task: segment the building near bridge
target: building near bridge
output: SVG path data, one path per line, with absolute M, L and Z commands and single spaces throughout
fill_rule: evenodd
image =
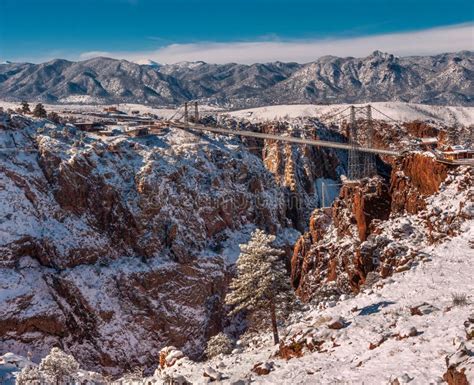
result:
M 432 150 L 436 148 L 438 144 L 438 138 L 436 137 L 428 137 L 424 138 L 417 138 L 416 141 L 419 146 L 424 150 Z
M 147 126 L 137 126 L 139 127 L 134 127 L 130 129 L 126 130 L 126 134 L 132 137 L 136 137 L 145 136 L 149 134 L 149 127 Z
M 474 159 L 474 149 L 467 148 L 463 146 L 459 145 L 452 145 L 444 148 L 438 152 L 441 158 L 450 161 L 466 160 L 470 159 Z

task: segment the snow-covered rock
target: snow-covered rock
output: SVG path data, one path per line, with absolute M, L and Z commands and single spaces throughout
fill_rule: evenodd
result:
M 157 364 L 160 349 L 167 345 L 175 345 L 187 355 L 198 357 L 205 348 L 206 336 L 220 331 L 221 311 L 220 303 L 225 293 L 229 265 L 236 260 L 235 250 L 256 226 L 264 226 L 278 234 L 286 224 L 284 195 L 260 159 L 237 147 L 233 139 L 216 140 L 173 129 L 161 137 L 130 138 L 124 135 L 108 138 L 83 133 L 71 126 L 57 126 L 49 122 L 13 115 L 6 129 L 0 129 L 0 145 L 14 151 L 0 152 L 0 251 L 2 255 L 0 270 L 0 344 L 4 350 L 24 354 L 31 350 L 36 361 L 45 356 L 52 346 L 61 345 L 71 350 L 83 367 L 117 373 L 137 363 L 150 368 Z
M 220 381 L 222 378 L 222 373 L 213 368 L 209 366 L 204 368 L 203 376 L 211 379 L 211 381 Z

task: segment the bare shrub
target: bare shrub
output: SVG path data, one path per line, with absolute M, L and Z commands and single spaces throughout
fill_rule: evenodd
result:
M 452 302 L 453 306 L 467 306 L 468 304 L 467 295 L 464 293 L 453 293 L 452 296 Z

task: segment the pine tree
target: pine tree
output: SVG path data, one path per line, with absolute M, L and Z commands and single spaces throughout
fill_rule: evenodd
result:
M 292 302 L 294 298 L 285 266 L 281 260 L 282 251 L 274 248 L 270 245 L 275 241 L 275 236 L 267 234 L 263 231 L 257 229 L 253 234 L 248 244 L 240 245 L 241 253 L 237 262 L 237 275 L 230 284 L 231 291 L 226 297 L 226 303 L 234 306 L 229 315 L 235 314 L 243 310 L 254 312 L 266 309 L 270 316 L 275 344 L 279 343 L 277 323 L 277 311 L 286 309 L 288 304 Z
M 25 101 L 24 100 L 21 104 L 21 113 L 26 114 L 27 114 L 31 112 L 30 109 L 29 104 Z
M 49 355 L 43 358 L 39 366 L 39 370 L 54 383 L 58 385 L 70 382 L 75 376 L 79 369 L 79 365 L 72 355 L 68 355 L 59 348 L 55 347 L 51 351 Z
M 48 114 L 47 118 L 54 123 L 59 124 L 61 123 L 61 119 L 59 115 L 55 112 L 53 111 Z
M 34 366 L 25 366 L 16 377 L 16 385 L 23 385 L 44 384 L 48 382 L 45 377 L 38 367 Z
M 37 117 L 41 118 L 45 118 L 47 117 L 47 113 L 44 107 L 41 103 L 38 103 L 35 107 L 33 113 L 34 116 Z

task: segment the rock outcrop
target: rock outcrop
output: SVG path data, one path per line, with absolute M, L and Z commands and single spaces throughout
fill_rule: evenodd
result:
M 434 156 L 428 153 L 415 153 L 403 157 L 398 160 L 395 165 L 392 173 L 390 189 L 392 200 L 392 213 L 404 213 L 415 214 L 426 208 L 426 197 L 438 192 L 441 184 L 446 178 L 448 174 L 449 166 L 443 163 L 437 162 Z
M 359 184 L 347 184 L 342 187 L 339 197 L 333 205 L 332 209 L 319 209 L 314 211 L 310 221 L 310 229 L 296 243 L 291 263 L 292 269 L 292 281 L 298 295 L 304 299 L 308 299 L 317 291 L 357 291 L 369 272 L 375 269 L 372 250 L 372 242 L 365 242 L 369 235 L 380 222 L 388 219 L 390 212 L 390 197 L 386 183 L 380 178 L 374 178 Z M 338 238 L 346 241 L 338 242 Z
M 468 167 L 451 168 L 434 160 L 433 156 L 416 153 L 398 160 L 392 174 L 390 186 L 381 178 L 366 180 L 358 184 L 348 183 L 343 186 L 331 209 L 316 209 L 311 217 L 309 230 L 296 243 L 291 263 L 291 280 L 298 296 L 305 301 L 315 298 L 336 296 L 346 292 L 358 292 L 364 286 L 370 286 L 380 278 L 409 269 L 415 260 L 428 257 L 419 251 L 423 245 L 439 242 L 445 238 L 460 233 L 463 222 L 474 217 L 474 191 L 472 170 Z
M 224 242 L 232 243 L 232 236 L 239 237 L 243 228 L 255 225 L 277 234 L 286 224 L 284 195 L 258 157 L 226 146 L 226 142 L 207 140 L 189 133 L 172 130 L 162 137 L 129 138 L 124 136 L 102 140 L 93 135 L 84 135 L 71 126 L 57 127 L 45 121 L 31 121 L 14 115 L 6 128 L 0 131 L 1 146 L 13 150 L 0 153 L 0 289 L 3 293 L 0 308 L 0 349 L 25 355 L 32 350 L 34 360 L 42 357 L 54 345 L 74 354 L 83 367 L 117 374 L 137 365 L 150 369 L 156 364 L 161 347 L 175 345 L 191 358 L 201 355 L 206 339 L 221 329 L 222 299 L 227 289 L 228 275 L 225 259 L 220 255 Z
M 366 179 L 354 184 L 350 183 L 343 185 L 340 192 L 339 199 L 336 200 L 333 206 L 333 219 L 339 236 L 351 235 L 353 230 L 353 224 L 355 223 L 357 227 L 357 233 L 361 242 L 365 241 L 370 233 L 370 226 L 374 220 L 387 220 L 390 214 L 390 210 L 391 198 L 386 183 L 380 178 Z
M 444 373 L 443 378 L 447 383 L 449 385 L 468 385 L 473 383 L 474 379 L 474 354 L 473 347 L 468 347 L 463 343 L 458 348 L 456 352 L 446 357 L 447 371 Z

